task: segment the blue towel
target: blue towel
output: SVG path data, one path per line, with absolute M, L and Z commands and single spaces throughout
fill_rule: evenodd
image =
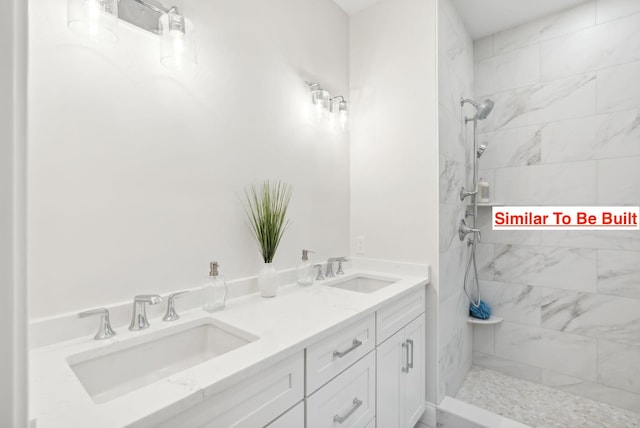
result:
M 484 301 L 480 301 L 479 305 L 476 306 L 472 303 L 470 306 L 470 315 L 475 318 L 486 320 L 490 318 L 491 314 L 491 308 Z

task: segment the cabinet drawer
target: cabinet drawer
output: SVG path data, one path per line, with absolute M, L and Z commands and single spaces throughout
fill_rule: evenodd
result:
M 371 315 L 346 327 L 340 331 L 308 347 L 306 351 L 306 377 L 307 381 L 306 396 L 310 395 L 327 382 L 339 374 L 375 347 L 375 314 Z
M 348 369 L 312 395 L 307 400 L 307 428 L 365 428 L 375 416 L 375 352 L 371 352 Z
M 424 287 L 420 287 L 419 289 L 404 296 L 392 303 L 378 310 L 376 314 L 376 344 L 379 344 L 394 334 L 415 318 L 425 311 L 425 291 Z
M 188 428 L 193 427 L 204 428 L 250 428 L 263 427 L 302 400 L 304 391 L 304 360 L 302 352 L 264 369 L 261 373 L 246 379 L 237 384 L 215 394 L 182 412 L 159 423 L 151 422 L 145 425 L 166 428 L 172 427 Z
M 304 428 L 304 403 L 300 401 L 300 403 L 279 417 L 268 425 L 267 428 Z

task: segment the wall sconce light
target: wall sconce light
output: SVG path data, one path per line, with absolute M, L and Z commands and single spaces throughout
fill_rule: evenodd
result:
M 179 70 L 187 66 L 196 66 L 195 41 L 193 34 L 193 27 L 191 22 L 178 12 L 178 10 L 175 6 L 169 9 L 168 13 L 162 15 L 159 20 L 161 47 L 161 62 L 167 68 Z
M 327 118 L 330 109 L 331 99 L 329 92 L 321 88 L 318 83 L 306 82 L 311 94 L 311 108 L 310 115 L 312 119 L 318 122 L 321 122 Z
M 181 15 L 176 7 L 166 8 L 156 0 L 68 0 L 68 25 L 72 30 L 91 35 L 99 35 L 106 32 L 112 34 L 112 40 L 117 41 L 115 30 L 118 18 L 144 30 L 160 36 L 160 56 L 161 62 L 166 68 L 179 69 L 196 65 L 196 56 L 195 41 L 192 22 Z
M 96 40 L 105 41 L 116 42 L 118 38 L 116 33 L 116 29 L 118 20 L 118 0 L 68 0 L 68 24 L 69 28 L 76 32 L 92 38 Z
M 349 117 L 348 104 L 344 96 L 338 96 L 331 99 L 330 104 L 330 113 L 332 128 L 337 129 L 343 132 L 348 131 Z

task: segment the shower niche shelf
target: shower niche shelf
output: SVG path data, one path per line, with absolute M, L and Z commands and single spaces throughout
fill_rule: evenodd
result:
M 490 202 L 486 202 L 488 203 L 478 203 L 478 207 L 491 207 L 500 206 L 504 206 L 504 204 L 502 203 Z M 468 203 L 467 206 L 473 206 L 473 204 L 472 203 Z
M 486 325 L 492 325 L 501 323 L 503 320 L 503 318 L 494 316 L 492 314 L 489 319 L 485 320 L 478 319 L 470 316 L 468 317 L 467 322 L 471 324 Z

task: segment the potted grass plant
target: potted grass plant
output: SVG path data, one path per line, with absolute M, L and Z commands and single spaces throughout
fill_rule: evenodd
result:
M 245 209 L 254 237 L 257 242 L 264 264 L 258 275 L 258 286 L 263 297 L 275 297 L 277 290 L 277 273 L 272 263 L 283 235 L 289 225 L 289 221 L 286 216 L 293 190 L 291 185 L 278 181 L 273 181 L 266 180 L 259 184 L 245 188 L 246 205 Z

